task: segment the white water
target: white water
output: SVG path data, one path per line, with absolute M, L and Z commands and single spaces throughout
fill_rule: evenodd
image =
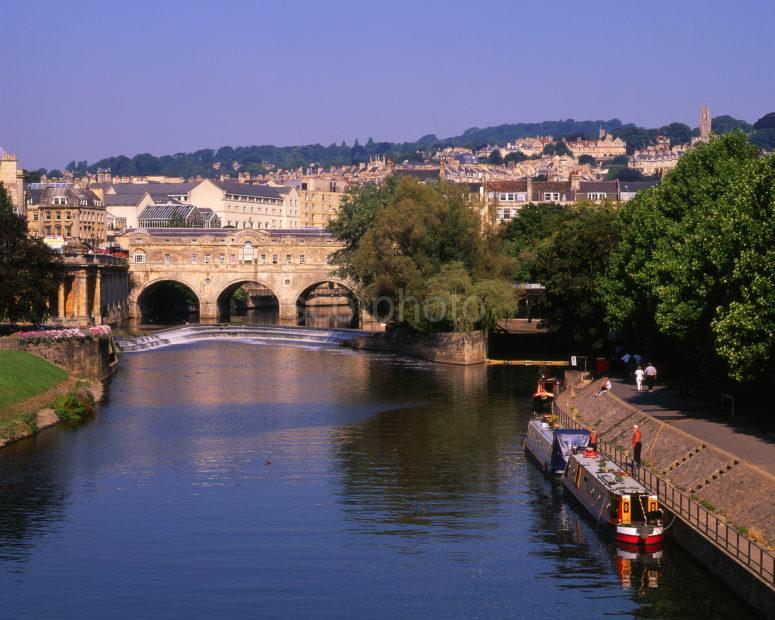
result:
M 341 346 L 346 341 L 357 336 L 368 335 L 370 332 L 348 329 L 328 329 L 304 327 L 287 327 L 267 325 L 212 326 L 206 325 L 197 325 L 164 330 L 151 334 L 128 339 L 116 337 L 116 344 L 126 353 L 143 351 L 204 340 L 236 340 L 253 344 L 281 344 L 301 346 Z

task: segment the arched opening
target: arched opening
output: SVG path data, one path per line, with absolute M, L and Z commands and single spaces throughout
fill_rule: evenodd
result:
M 272 290 L 267 286 L 255 281 L 239 281 L 228 286 L 220 294 L 217 301 L 220 321 L 242 324 L 277 324 L 279 320 L 279 300 Z
M 199 300 L 195 292 L 188 286 L 179 282 L 171 280 L 162 280 L 151 284 L 142 291 L 138 298 L 138 304 L 141 314 L 143 323 L 162 324 L 179 324 L 189 322 L 197 322 L 199 313 Z
M 299 325 L 315 327 L 340 328 L 359 328 L 359 306 L 357 297 L 351 289 L 340 283 L 331 281 L 325 281 L 313 284 L 304 290 L 299 296 L 296 302 L 298 321 Z

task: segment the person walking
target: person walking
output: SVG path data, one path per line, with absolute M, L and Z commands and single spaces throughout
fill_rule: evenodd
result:
M 650 361 L 644 371 L 645 379 L 647 387 L 649 392 L 653 391 L 653 388 L 656 380 L 657 374 L 657 370 Z
M 644 371 L 639 364 L 635 372 L 635 380 L 637 388 L 637 391 L 641 392 L 644 379 Z
M 604 393 L 608 392 L 612 389 L 612 385 L 610 381 L 607 377 L 603 377 L 603 379 L 600 385 L 599 391 L 594 396 L 597 397 Z
M 633 432 L 631 437 L 632 455 L 632 461 L 631 468 L 633 477 L 636 477 L 641 463 L 641 451 L 642 447 L 641 440 L 641 432 L 638 425 L 637 424 L 633 425 Z

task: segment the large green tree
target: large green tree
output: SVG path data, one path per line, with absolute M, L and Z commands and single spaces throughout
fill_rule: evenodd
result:
M 339 220 L 329 228 L 347 246 L 334 257 L 341 274 L 350 278 L 359 285 L 362 302 L 380 317 L 406 323 L 422 331 L 457 331 L 491 326 L 496 319 L 512 315 L 515 309 L 515 298 L 510 277 L 513 267 L 499 237 L 484 235 L 478 215 L 458 186 L 450 184 L 422 184 L 408 177 L 390 179 L 383 187 L 368 185 L 353 189 L 346 199 Z
M 37 323 L 41 322 L 48 316 L 48 301 L 55 294 L 60 265 L 57 255 L 40 240 L 28 236 L 26 220 L 14 213 L 10 198 L 4 186 L 0 182 L 0 320 L 13 322 L 26 321 Z
M 568 208 L 565 217 L 558 217 L 556 229 L 537 245 L 532 267 L 535 280 L 544 286 L 545 307 L 543 323 L 566 343 L 573 343 L 592 350 L 601 348 L 604 344 L 607 332 L 604 301 L 601 295 L 599 280 L 606 272 L 611 253 L 618 240 L 615 208 L 609 204 L 583 204 Z
M 772 212 L 772 187 L 766 184 L 768 164 L 762 163 L 756 149 L 742 132 L 733 132 L 696 147 L 684 156 L 658 187 L 638 195 L 621 210 L 618 220 L 621 238 L 612 256 L 608 273 L 601 281 L 611 327 L 626 337 L 645 343 L 658 338 L 665 339 L 684 363 L 707 372 L 727 364 L 728 376 L 738 379 L 752 375 L 754 368 L 740 366 L 744 358 L 761 359 L 761 353 L 742 353 L 743 344 L 734 338 L 732 325 L 742 326 L 751 315 L 751 309 L 762 303 L 762 283 L 744 272 L 742 257 L 750 257 L 753 246 L 762 270 L 756 275 L 775 285 L 775 281 L 765 268 L 771 228 L 763 215 L 767 204 Z M 775 327 L 763 314 L 765 331 Z M 741 287 L 744 279 L 747 283 L 747 298 Z M 732 349 L 738 350 L 736 362 L 730 354 Z M 728 350 L 723 350 L 722 340 L 726 337 Z

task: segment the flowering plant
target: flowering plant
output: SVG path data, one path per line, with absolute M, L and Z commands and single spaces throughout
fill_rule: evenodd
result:
M 16 334 L 19 339 L 26 342 L 35 343 L 45 342 L 46 343 L 83 340 L 90 338 L 97 339 L 110 338 L 112 331 L 108 325 L 96 326 L 88 328 L 86 332 L 79 328 L 75 328 L 44 330 L 39 330 L 23 332 L 19 332 Z

